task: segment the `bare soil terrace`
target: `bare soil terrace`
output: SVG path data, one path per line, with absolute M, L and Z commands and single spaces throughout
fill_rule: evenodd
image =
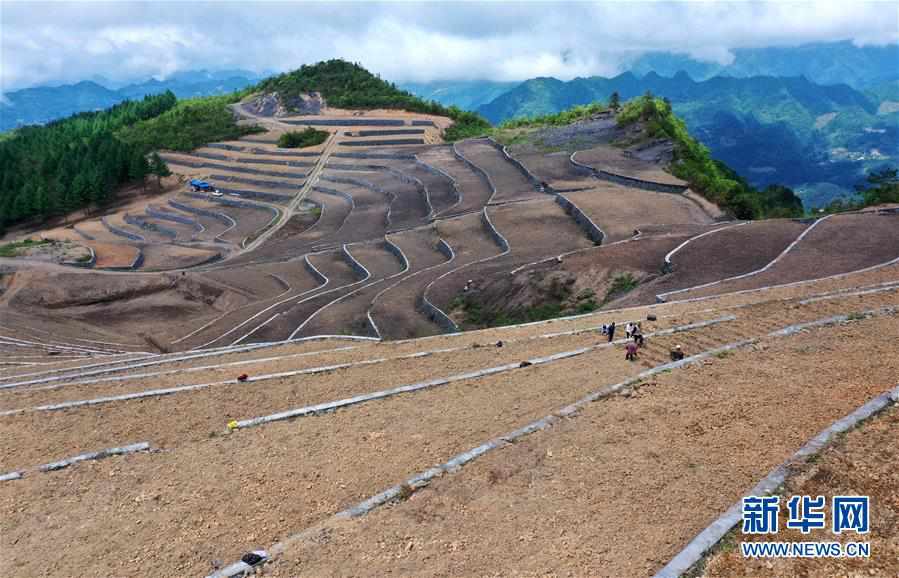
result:
M 38 459 L 49 450 L 67 456 L 73 439 L 86 447 L 125 437 L 158 440 L 171 450 L 88 463 L 56 474 L 34 475 L 0 488 L 5 536 L 33 552 L 52 546 L 55 556 L 51 565 L 34 557 L 15 559 L 16 572 L 65 575 L 77 563 L 85 574 L 131 575 L 149 567 L 162 577 L 209 572 L 212 559 L 230 559 L 253 547 L 266 546 L 292 532 L 314 524 L 343 507 L 450 456 L 547 413 L 603 383 L 610 383 L 635 371 L 616 348 L 548 365 L 516 370 L 517 380 L 501 375 L 389 399 L 334 414 L 254 428 L 227 436 L 213 435 L 226 419 L 314 400 L 317 390 L 332 399 L 351 380 L 337 374 L 274 386 L 229 386 L 213 395 L 198 393 L 139 403 L 4 420 L 4 442 L 24 447 L 16 460 Z M 722 375 L 733 376 L 739 353 L 708 366 L 663 376 L 631 397 L 600 402 L 601 414 L 591 418 L 589 414 L 475 463 L 458 477 L 446 479 L 396 509 L 383 511 L 352 525 L 382 522 L 370 535 L 374 545 L 381 535 L 393 549 L 392 515 L 420 519 L 415 542 L 400 562 L 369 554 L 368 537 L 352 534 L 361 546 L 342 563 L 348 572 L 382 574 L 388 564 L 396 571 L 428 572 L 417 557 L 429 548 L 445 548 L 442 542 L 459 541 L 465 547 L 449 560 L 464 573 L 491 563 L 489 549 L 508 536 L 507 551 L 520 551 L 519 535 L 550 539 L 531 512 L 558 533 L 560 520 L 577 519 L 585 523 L 565 525 L 573 532 L 603 531 L 604 526 L 584 522 L 645 497 L 646 511 L 632 519 L 648 532 L 659 515 L 648 485 L 618 481 L 643 479 L 640 470 L 671 471 L 679 491 L 694 491 L 696 483 L 715 488 L 714 499 L 724 503 L 766 465 L 759 459 L 776 460 L 835 412 L 870 395 L 869 377 L 852 381 L 789 428 L 782 421 L 797 417 L 772 395 L 767 421 L 735 421 L 733 411 L 708 399 L 730 399 L 737 391 L 754 396 L 759 383 L 748 374 L 737 384 L 721 387 Z M 530 341 L 526 350 L 473 348 L 463 357 L 435 358 L 440 374 L 422 364 L 397 362 L 396 371 L 361 372 L 365 385 L 409 380 L 463 370 L 467 363 L 493 364 L 498 351 L 513 360 L 592 339 L 587 336 Z M 660 557 L 658 548 L 674 549 L 677 544 L 617 537 L 625 551 L 617 558 L 597 557 L 591 547 L 573 548 L 566 564 L 601 564 L 600 568 L 638 568 Z M 428 516 L 418 518 L 418 507 L 436 495 L 452 501 L 454 479 L 463 495 L 486 498 L 463 503 L 485 523 L 467 527 L 455 505 L 441 515 L 454 538 L 430 537 Z M 787 348 L 787 355 L 803 376 L 777 396 L 814 395 L 813 375 L 802 373 L 807 366 L 819 370 L 821 359 L 814 355 L 799 356 Z M 514 517 L 505 505 L 514 493 L 534 486 L 569 490 L 555 500 L 521 501 Z M 721 427 L 728 427 L 743 436 L 747 427 L 767 432 L 764 457 L 753 444 L 736 453 Z M 732 339 L 760 322 L 751 318 L 732 329 L 698 331 L 717 340 Z M 544 557 L 524 556 L 516 562 L 505 556 L 502 565 L 517 564 L 520 571 L 539 571 L 551 550 Z M 594 461 L 571 462 L 588 451 L 595 461 L 627 456 L 629 468 L 603 468 Z M 776 376 L 783 343 L 796 347 L 797 340 L 783 340 L 763 350 Z M 709 415 L 716 427 L 696 436 L 693 407 Z M 707 521 L 707 505 L 682 521 L 684 534 Z M 318 574 L 320 556 L 302 549 L 302 571 Z M 544 461 L 509 459 L 509 453 L 533 445 Z M 590 469 L 588 486 L 564 481 L 578 466 Z M 343 541 L 344 528 L 333 528 L 322 552 Z M 288 552 L 289 566 L 274 566 L 271 571 L 296 573 L 294 553 Z M 57 509 L 53 496 L 79 497 L 64 510 Z M 834 330 L 827 347 L 848 346 L 840 331 Z M 886 323 L 877 319 L 854 326 L 861 336 L 873 330 L 866 323 Z M 802 310 L 813 318 L 829 309 L 819 305 Z M 526 524 L 533 532 L 504 531 L 509 524 Z M 564 472 L 535 478 L 532 471 L 555 471 L 559 462 Z M 714 475 L 734 476 L 728 483 L 709 483 Z M 50 435 L 21 437 L 33 426 Z M 716 469 L 718 456 L 727 451 L 727 468 Z M 698 459 L 698 467 L 684 470 L 684 459 Z M 486 500 L 499 484 L 505 497 Z M 735 456 L 747 466 L 734 475 Z M 650 425 L 652 420 L 668 420 L 661 430 Z M 690 458 L 690 446 L 708 448 Z M 783 310 L 770 307 L 773 324 Z M 650 561 L 637 547 L 653 548 Z M 552 517 L 539 514 L 544 506 L 556 512 Z M 487 484 L 483 490 L 469 491 L 470 484 Z M 893 372 L 898 368 L 887 365 L 874 371 Z M 668 342 L 660 339 L 654 346 L 664 350 Z M 516 482 L 518 470 L 529 483 Z M 748 352 L 756 365 L 760 353 Z M 235 532 L 234 519 L 245 520 Z M 118 556 L 103 555 L 112 547 Z
M 707 296 L 712 294 L 732 292 L 772 285 L 788 283 L 840 274 L 878 265 L 899 257 L 899 215 L 868 213 L 836 215 L 819 224 L 800 242 L 775 265 L 763 273 L 742 279 L 723 283 L 717 286 L 679 294 L 679 299 Z
M 600 145 L 593 148 L 581 151 L 577 151 L 574 155 L 574 160 L 598 170 L 603 170 L 614 174 L 638 179 L 656 183 L 685 186 L 686 182 L 672 175 L 654 163 L 644 161 L 632 156 L 628 156 L 625 152 L 607 145 Z
M 635 231 L 647 226 L 658 225 L 689 224 L 710 224 L 713 220 L 696 205 L 681 195 L 640 190 L 613 184 L 595 181 L 594 187 L 586 190 L 565 193 L 566 197 L 589 216 L 607 235 L 605 242 L 613 242 L 632 237 Z

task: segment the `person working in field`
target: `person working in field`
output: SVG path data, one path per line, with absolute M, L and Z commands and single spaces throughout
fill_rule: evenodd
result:
M 635 361 L 637 358 L 638 347 L 635 341 L 629 341 L 626 345 L 626 360 L 631 361 Z
M 684 359 L 685 355 L 680 345 L 676 345 L 676 346 L 670 353 L 670 357 L 672 361 L 679 361 Z

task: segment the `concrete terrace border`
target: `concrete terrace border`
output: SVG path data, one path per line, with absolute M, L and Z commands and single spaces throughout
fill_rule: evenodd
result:
M 734 224 L 732 224 L 709 230 L 691 237 L 687 239 L 669 252 L 665 256 L 663 260 L 664 266 L 668 268 L 672 268 L 672 257 L 685 247 L 694 241 L 720 231 L 752 223 L 752 221 L 744 221 Z
M 546 185 L 539 179 L 521 162 L 510 154 L 507 147 L 496 141 L 491 135 L 485 139 L 488 143 L 501 152 L 503 156 L 519 170 L 531 183 L 534 188 L 539 192 L 545 192 L 549 191 L 549 195 L 553 193 L 552 189 Z
M 556 202 L 570 215 L 591 240 L 597 245 L 601 245 L 605 237 L 604 231 L 572 201 L 561 193 L 556 193 L 555 198 Z
M 102 224 L 106 227 L 106 229 L 115 235 L 125 238 L 132 241 L 143 242 L 147 239 L 139 235 L 114 226 L 109 223 L 105 216 L 100 219 Z
M 445 213 L 456 207 L 462 202 L 463 194 L 458 185 L 457 181 L 450 175 L 438 167 L 433 166 L 423 161 L 415 154 L 414 159 L 416 164 L 421 166 L 426 170 L 449 180 L 452 188 L 455 194 L 456 199 L 449 207 L 445 208 L 440 211 L 433 214 L 432 218 L 437 218 L 441 213 Z
M 847 431 L 899 401 L 899 385 L 872 399 L 844 417 L 836 421 L 806 443 L 787 460 L 770 472 L 744 495 L 764 495 L 773 491 L 785 482 L 790 472 L 790 468 L 799 463 L 804 463 L 827 447 L 837 435 Z M 697 564 L 742 518 L 742 508 L 741 501 L 737 501 L 723 514 L 699 534 L 667 564 L 656 574 L 654 578 L 676 578 Z
M 442 263 L 439 263 L 413 272 L 405 277 L 384 288 L 375 295 L 372 300 L 367 311 L 367 317 L 379 336 L 383 336 L 372 316 L 372 312 L 377 302 L 383 294 L 397 286 L 404 281 L 423 273 L 445 265 L 451 262 L 456 258 L 453 250 L 449 244 L 443 239 L 439 238 L 437 246 L 437 250 L 448 259 Z M 429 302 L 424 300 L 420 294 L 418 301 L 417 309 L 430 320 L 446 330 L 452 331 L 454 330 L 445 328 L 435 319 L 439 318 L 445 322 L 448 321 L 447 327 L 456 327 L 452 320 L 441 310 Z M 425 225 L 428 227 L 433 227 L 433 225 Z
M 104 449 L 99 451 L 81 454 L 65 459 L 45 464 L 26 470 L 20 470 L 0 475 L 0 482 L 20 479 L 32 473 L 57 471 L 68 467 L 83 461 L 97 460 L 116 455 L 123 455 L 137 452 L 150 451 L 150 446 L 149 442 L 142 442 L 123 446 Z
M 410 268 L 410 262 L 400 246 L 392 242 L 385 233 L 384 239 L 387 249 L 395 255 L 400 262 L 402 267 L 401 271 L 393 276 L 386 279 L 402 275 L 408 272 Z M 386 288 L 375 295 L 369 305 L 366 312 L 366 317 L 371 327 L 378 339 L 382 339 L 382 335 L 379 328 L 373 318 L 371 314 L 372 309 L 377 298 L 386 291 Z
M 411 160 L 415 158 L 415 154 L 366 152 L 356 152 L 345 151 L 341 152 L 336 152 L 332 154 L 333 157 L 338 158 L 365 159 L 396 160 Z
M 177 238 L 178 232 L 167 227 L 146 221 L 145 219 L 139 216 L 133 216 L 126 214 L 122 217 L 126 223 L 140 228 L 146 231 L 150 231 L 170 238 L 173 240 Z
M 576 417 L 579 412 L 590 404 L 657 374 L 686 366 L 718 354 L 747 346 L 757 342 L 756 338 L 734 342 L 691 356 L 679 361 L 662 364 L 619 383 L 605 386 L 570 404 L 546 416 L 509 433 L 492 439 L 465 452 L 458 454 L 442 464 L 418 473 L 391 487 L 335 514 L 317 525 L 289 536 L 282 541 L 273 545 L 265 554 L 264 561 L 269 562 L 273 556 L 283 553 L 289 545 L 316 537 L 321 529 L 344 520 L 363 516 L 386 504 L 402 499 L 403 493 L 413 492 L 425 487 L 436 478 L 457 473 L 461 468 L 485 454 L 509 445 L 531 434 L 545 430 L 564 419 Z M 239 561 L 207 576 L 207 578 L 231 578 L 247 575 L 254 567 Z M 899 398 L 898 388 L 891 393 L 893 399 Z
M 430 301 L 427 296 L 428 290 L 447 273 L 444 273 L 427 284 L 423 290 L 419 298 L 419 305 L 422 312 L 433 322 L 446 332 L 452 333 L 456 333 L 460 331 L 458 326 L 445 312 Z M 456 255 L 450 244 L 440 237 L 438 244 L 438 250 L 449 258 L 446 261 L 425 270 L 431 269 L 434 267 L 445 265 L 454 261 Z
M 415 145 L 422 145 L 426 144 L 424 138 L 398 138 L 394 139 L 375 139 L 364 141 L 351 141 L 343 140 L 338 143 L 339 146 L 350 147 L 361 147 L 390 146 Z
M 206 143 L 205 147 L 244 153 L 254 155 L 260 155 L 279 156 L 304 158 L 320 156 L 318 152 L 313 152 L 274 150 L 269 150 L 259 147 L 235 145 L 224 143 Z M 247 139 L 241 142 L 254 142 L 264 144 L 276 145 L 276 141 L 251 140 Z
M 611 182 L 633 188 L 637 188 L 650 191 L 683 195 L 689 188 L 689 184 L 681 185 L 677 185 L 661 183 L 618 174 L 603 169 L 599 169 L 579 162 L 575 159 L 576 154 L 583 151 L 574 151 L 569 158 L 570 162 L 576 166 L 589 170 L 593 175 L 601 180 Z
M 496 188 L 486 171 L 479 167 L 461 153 L 457 146 L 458 142 L 459 141 L 452 143 L 452 150 L 457 159 L 461 161 L 465 164 L 483 179 L 491 193 L 490 197 L 485 201 L 485 206 L 490 204 L 497 193 L 497 189 Z
M 266 563 L 274 556 L 283 553 L 289 545 L 312 538 L 322 528 L 340 521 L 363 516 L 386 504 L 396 501 L 404 492 L 415 491 L 427 486 L 436 478 L 456 473 L 482 455 L 513 443 L 531 434 L 547 429 L 564 418 L 571 418 L 586 405 L 660 372 L 681 367 L 724 351 L 748 345 L 748 340 L 708 351 L 685 359 L 679 362 L 668 363 L 643 372 L 635 377 L 614 385 L 607 386 L 558 411 L 518 429 L 490 440 L 474 448 L 456 455 L 447 461 L 412 476 L 408 479 L 339 512 L 315 526 L 289 536 L 272 546 L 263 558 Z M 207 576 L 207 578 L 232 578 L 248 575 L 255 567 L 239 561 Z
M 491 237 L 503 251 L 497 254 L 465 264 L 445 272 L 430 282 L 423 291 L 421 298 L 427 313 L 436 315 L 436 319 L 432 318 L 436 323 L 449 332 L 456 333 L 460 331 L 458 325 L 444 312 L 430 301 L 428 297 L 428 293 L 432 286 L 444 278 L 465 268 L 475 265 L 509 254 L 512 251 L 510 245 L 503 235 L 495 227 L 489 217 L 486 205 L 481 211 L 482 218 Z
M 172 199 L 168 201 L 169 205 L 176 209 L 217 220 L 229 226 L 228 228 L 213 239 L 217 242 L 228 243 L 220 237 L 233 229 L 237 226 L 237 221 L 230 216 L 223 213 L 219 213 L 209 210 L 196 207 L 179 202 Z
M 302 180 L 308 176 L 304 173 L 288 172 L 281 171 L 257 169 L 252 167 L 236 166 L 214 162 L 192 161 L 175 159 L 168 155 L 164 155 L 163 157 L 167 164 L 184 167 L 226 171 L 247 174 L 297 179 Z
M 805 229 L 779 254 L 772 260 L 760 269 L 746 273 L 682 289 L 674 290 L 656 295 L 656 301 L 660 303 L 665 303 L 670 295 L 674 295 L 708 287 L 715 286 L 727 282 L 751 277 L 765 272 L 786 256 L 801 240 L 819 224 L 833 215 L 828 215 L 816 220 Z M 668 259 L 671 253 L 665 258 Z M 722 229 L 714 229 L 717 231 Z
M 236 426 L 232 425 L 232 429 L 243 429 L 294 418 L 312 416 L 363 403 L 445 385 L 456 382 L 480 378 L 521 368 L 521 361 L 501 365 L 411 384 L 360 395 L 331 402 L 327 402 L 245 420 L 238 420 Z M 541 365 L 582 355 L 592 351 L 620 345 L 624 340 L 620 339 L 614 343 L 602 342 L 598 344 L 560 352 L 542 357 L 529 359 L 531 366 Z M 720 318 L 676 327 L 648 334 L 647 337 L 672 334 L 701 328 L 737 319 L 732 315 Z M 424 356 L 426 352 L 419 352 L 411 356 Z
M 302 182 L 297 183 L 250 178 L 239 176 L 210 173 L 208 178 L 213 181 L 222 181 L 230 183 L 246 184 L 258 186 L 264 188 L 275 190 L 292 190 L 302 188 L 306 178 L 305 174 Z
M 345 200 L 349 203 L 350 209 L 344 217 L 337 229 L 329 235 L 335 235 L 341 231 L 344 226 L 356 207 L 355 200 L 353 196 L 345 191 L 316 185 L 310 188 L 313 191 L 333 196 L 339 197 Z M 322 208 L 322 214 L 324 214 L 324 205 Z M 318 180 L 324 180 L 323 176 Z
M 178 223 L 191 226 L 197 231 L 202 231 L 201 226 L 202 227 L 196 219 L 156 209 L 152 206 L 148 205 L 145 212 L 149 217 Z
M 403 275 L 408 272 L 410 263 L 400 248 L 388 240 L 386 234 L 384 238 L 386 249 L 396 256 L 402 267 L 402 269 L 396 273 L 376 280 L 361 286 L 331 301 L 314 312 L 300 325 L 291 337 L 300 331 L 314 318 L 323 311 L 336 304 L 355 295 L 364 290 Z M 380 340 L 382 339 L 380 331 L 370 314 L 370 305 L 366 312 L 366 318 L 375 336 L 373 339 Z M 358 282 L 361 283 L 371 278 L 370 272 L 367 277 Z

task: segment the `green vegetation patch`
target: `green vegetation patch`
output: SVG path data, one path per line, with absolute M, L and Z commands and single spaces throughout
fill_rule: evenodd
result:
M 639 282 L 631 273 L 623 273 L 614 276 L 601 305 L 608 303 L 617 298 L 622 296 L 636 288 Z
M 89 206 L 101 206 L 110 201 L 116 188 L 130 182 L 142 183 L 149 174 L 159 178 L 170 174 L 164 162 L 153 151 L 164 149 L 186 151 L 216 140 L 233 139 L 263 129 L 238 126 L 228 104 L 239 100 L 243 93 L 178 101 L 171 91 L 149 96 L 139 101 L 126 101 L 103 111 L 82 113 L 41 126 L 22 127 L 0 139 L 0 233 L 7 225 L 31 219 L 45 219 Z
M 52 241 L 44 239 L 36 241 L 31 239 L 26 239 L 22 241 L 0 245 L 0 257 L 4 257 L 11 258 L 19 255 L 20 251 L 43 245 L 50 244 Z
M 330 106 L 349 109 L 399 109 L 426 114 L 447 116 L 455 123 L 444 132 L 444 139 L 451 141 L 487 134 L 492 127 L 484 118 L 475 113 L 462 110 L 455 106 L 447 107 L 433 101 L 426 101 L 384 80 L 357 64 L 338 59 L 334 59 L 311 65 L 305 65 L 294 71 L 271 77 L 258 84 L 252 91 L 259 92 L 278 92 L 284 100 L 292 100 L 304 93 L 319 92 Z
M 233 140 L 245 135 L 266 131 L 258 127 L 237 125 L 233 114 L 228 105 L 239 100 L 239 94 L 212 96 L 180 101 L 169 110 L 155 117 L 139 122 L 120 131 L 118 135 L 122 140 L 135 146 L 146 153 L 152 150 L 166 149 L 186 152 L 214 141 Z
M 464 312 L 466 325 L 477 327 L 494 327 L 546 320 L 564 316 L 589 313 L 599 308 L 595 293 L 589 289 L 585 289 L 573 296 L 573 279 L 566 281 L 553 279 L 544 298 L 541 303 L 528 307 L 520 307 L 512 309 L 487 309 L 474 295 L 464 294 L 456 298 L 451 304 L 450 309 L 460 309 Z
M 278 140 L 278 147 L 285 148 L 302 148 L 320 145 L 328 139 L 330 132 L 318 130 L 312 127 L 309 127 L 302 131 L 294 131 L 283 133 Z
M 537 128 L 553 126 L 562 126 L 590 118 L 600 113 L 609 111 L 609 107 L 599 102 L 594 102 L 586 105 L 578 105 L 566 110 L 553 114 L 548 114 L 531 117 L 517 118 L 508 120 L 499 125 L 499 129 L 532 128 Z
M 619 126 L 626 126 L 641 122 L 644 127 L 644 137 L 648 139 L 662 138 L 671 140 L 675 147 L 675 157 L 670 169 L 674 175 L 688 182 L 691 188 L 710 200 L 725 208 L 740 219 L 755 219 L 767 217 L 797 217 L 803 214 L 802 201 L 787 187 L 773 185 L 761 191 L 755 189 L 722 162 L 712 159 L 708 148 L 697 141 L 689 134 L 685 122 L 673 113 L 670 102 L 666 99 L 659 99 L 648 93 L 624 104 L 616 119 Z

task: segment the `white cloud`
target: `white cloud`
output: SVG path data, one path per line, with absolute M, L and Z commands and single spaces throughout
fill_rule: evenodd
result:
M 358 61 L 390 80 L 476 79 L 518 80 L 540 75 L 569 79 L 576 76 L 617 74 L 634 55 L 648 51 L 673 51 L 720 64 L 730 63 L 735 48 L 796 45 L 809 42 L 850 40 L 859 45 L 899 42 L 896 2 L 847 2 L 835 0 L 826 2 L 544 3 L 427 3 L 421 4 L 168 2 L 162 3 L 4 3 L 0 12 L 0 85 L 7 90 L 34 84 L 72 82 L 99 74 L 115 80 L 165 76 L 184 69 L 244 67 L 253 70 L 285 70 L 322 59 L 340 57 Z

